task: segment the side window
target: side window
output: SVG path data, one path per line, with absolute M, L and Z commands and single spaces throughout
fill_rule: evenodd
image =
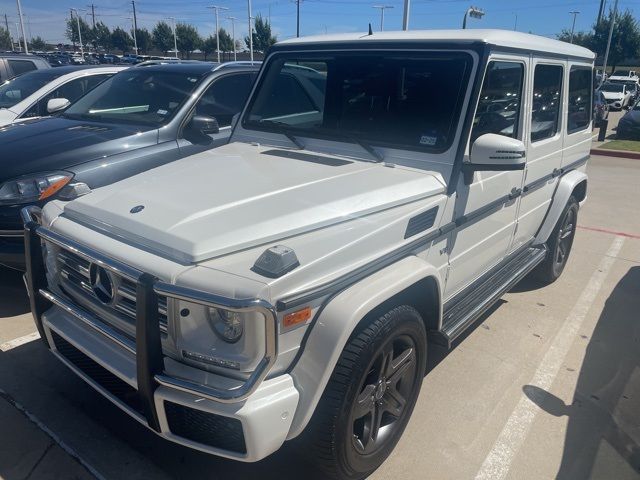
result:
M 296 78 L 290 73 L 284 72 L 280 72 L 272 89 L 270 95 L 253 113 L 258 114 L 264 118 L 272 118 L 309 112 L 319 111 L 319 109 L 314 103 L 310 95 Z
M 514 138 L 518 137 L 520 112 L 522 99 L 522 90 L 524 74 L 524 65 L 520 63 L 501 61 L 491 61 L 488 65 L 484 80 L 476 113 L 474 120 L 471 138 L 471 143 L 484 134 L 492 133 Z
M 196 114 L 203 115 L 216 118 L 220 127 L 230 126 L 232 121 L 233 116 L 241 111 L 247 98 L 255 77 L 255 73 L 242 73 L 222 76 L 214 81 L 208 88 L 196 105 Z
M 9 59 L 8 64 L 12 71 L 14 76 L 17 76 L 30 71 L 38 69 L 37 68 L 33 61 L 23 60 L 19 60 Z
M 591 122 L 592 108 L 592 78 L 591 69 L 582 67 L 572 67 L 569 76 L 569 87 L 567 121 L 567 129 L 568 133 L 573 133 L 588 128 Z
M 552 137 L 556 134 L 558 130 L 559 116 L 561 105 L 562 80 L 563 76 L 563 67 L 559 65 L 538 65 L 535 67 L 533 87 L 533 99 L 531 121 L 531 141 L 533 142 Z

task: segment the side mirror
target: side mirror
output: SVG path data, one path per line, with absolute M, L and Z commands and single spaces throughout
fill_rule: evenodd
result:
M 517 139 L 495 134 L 484 134 L 476 139 L 472 146 L 469 161 L 464 164 L 466 171 L 491 171 L 524 170 L 526 161 L 526 151 L 523 142 Z
M 47 101 L 47 113 L 55 113 L 63 110 L 67 108 L 71 103 L 68 99 L 64 98 L 54 98 Z
M 203 115 L 194 115 L 189 124 L 189 129 L 197 133 L 206 135 L 215 134 L 219 133 L 219 125 L 216 118 Z

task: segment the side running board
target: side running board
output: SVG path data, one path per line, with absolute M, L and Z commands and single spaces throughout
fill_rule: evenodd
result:
M 540 247 L 528 247 L 514 254 L 501 265 L 495 269 L 489 272 L 453 298 L 444 305 L 442 330 L 432 337 L 435 342 L 450 347 L 453 341 L 496 302 L 501 296 L 512 288 L 540 263 L 545 259 L 547 252 L 546 246 Z

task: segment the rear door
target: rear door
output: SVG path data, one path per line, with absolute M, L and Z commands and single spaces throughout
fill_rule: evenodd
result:
M 564 134 L 564 149 L 562 161 L 562 169 L 573 168 L 582 164 L 588 159 L 592 139 L 591 118 L 593 110 L 592 103 L 592 66 L 569 61 L 568 70 L 565 74 L 565 80 L 568 86 L 566 99 L 567 103 L 567 108 L 564 114 L 565 119 Z

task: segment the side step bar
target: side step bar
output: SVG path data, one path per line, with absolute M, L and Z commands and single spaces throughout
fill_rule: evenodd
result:
M 450 348 L 453 341 L 460 335 L 476 320 L 494 304 L 501 296 L 512 288 L 540 263 L 545 259 L 547 252 L 546 246 L 540 247 L 528 247 L 514 254 L 500 266 L 478 279 L 475 283 L 458 294 L 444 305 L 442 330 L 432 337 L 435 342 L 446 346 Z

